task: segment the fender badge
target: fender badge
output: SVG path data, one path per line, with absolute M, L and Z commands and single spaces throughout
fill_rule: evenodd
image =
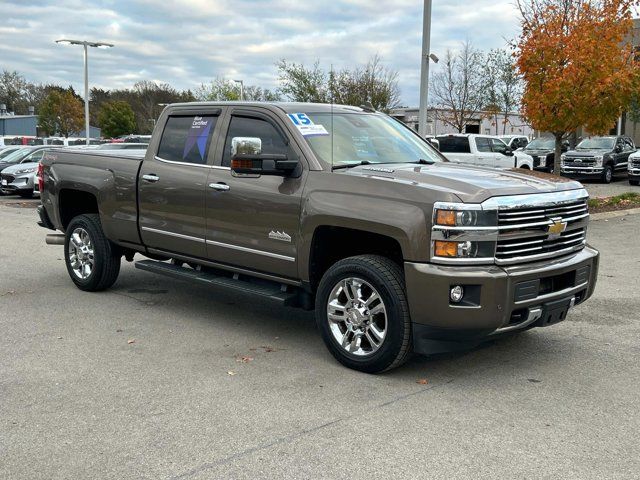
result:
M 284 232 L 276 231 L 271 230 L 268 236 L 269 240 L 270 239 L 282 241 L 291 243 L 291 236 Z

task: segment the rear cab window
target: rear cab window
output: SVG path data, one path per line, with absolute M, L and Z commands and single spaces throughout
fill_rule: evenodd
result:
M 446 153 L 471 153 L 469 143 L 469 139 L 466 137 L 448 136 L 443 137 L 437 137 L 437 139 L 440 143 L 440 151 Z
M 218 119 L 218 115 L 208 114 L 204 115 L 172 115 L 167 119 L 156 156 L 161 160 L 202 165 L 206 164 L 212 136 Z

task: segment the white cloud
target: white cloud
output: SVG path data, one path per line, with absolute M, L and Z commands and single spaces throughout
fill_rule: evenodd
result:
M 180 88 L 193 88 L 215 76 L 243 78 L 246 83 L 271 88 L 277 86 L 277 72 L 274 65 L 281 58 L 311 64 L 317 59 L 328 69 L 331 64 L 337 69 L 364 62 L 375 53 L 380 53 L 389 67 L 398 70 L 404 104 L 417 104 L 422 30 L 422 2 L 414 0 L 335 0 L 329 2 L 304 2 L 297 0 L 108 0 L 88 2 L 83 0 L 0 0 L 0 68 L 19 71 L 32 80 L 47 83 L 72 84 L 80 91 L 82 86 L 82 57 L 80 48 L 64 47 L 53 43 L 57 38 L 70 37 L 114 42 L 117 47 L 107 50 L 92 50 L 90 56 L 90 75 L 92 85 L 108 88 L 128 87 L 140 79 L 160 79 Z M 432 51 L 443 57 L 446 49 L 454 48 L 467 39 L 482 49 L 501 47 L 518 33 L 518 22 L 511 0 L 435 0 L 433 8 Z

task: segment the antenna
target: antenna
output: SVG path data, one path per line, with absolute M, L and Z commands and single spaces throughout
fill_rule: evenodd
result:
M 330 101 L 331 131 L 331 171 L 333 171 L 334 163 L 334 82 L 335 80 L 333 68 L 333 64 L 331 64 L 330 77 L 330 86 L 329 84 L 330 92 Z

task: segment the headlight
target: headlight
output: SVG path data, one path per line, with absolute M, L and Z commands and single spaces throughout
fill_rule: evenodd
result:
M 35 167 L 31 167 L 23 169 L 18 170 L 14 173 L 19 174 L 32 173 L 37 171 L 37 166 Z
M 567 157 L 565 154 L 561 154 L 561 161 L 565 161 Z
M 595 165 L 598 166 L 602 166 L 603 164 L 603 156 L 594 156 L 593 158 L 595 161 Z
M 497 211 L 487 211 L 471 209 L 457 209 L 460 208 L 452 204 L 450 208 L 436 208 L 434 218 L 434 225 L 442 226 L 455 227 L 493 226 L 497 225 Z

